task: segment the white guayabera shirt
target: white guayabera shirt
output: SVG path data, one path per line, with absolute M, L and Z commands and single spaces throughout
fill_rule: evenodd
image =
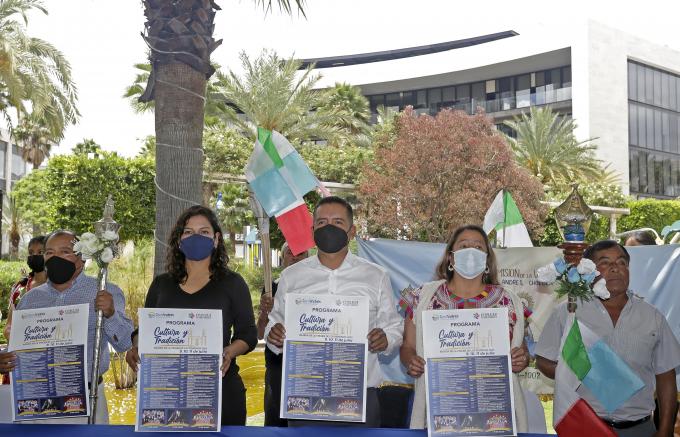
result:
M 277 322 L 286 326 L 285 317 L 285 298 L 287 293 L 306 294 L 324 294 L 368 297 L 370 301 L 369 312 L 369 331 L 375 328 L 381 328 L 386 334 L 388 345 L 383 354 L 389 354 L 401 345 L 403 338 L 403 319 L 396 309 L 395 299 L 387 272 L 379 266 L 349 253 L 338 269 L 332 270 L 320 263 L 318 256 L 310 257 L 289 267 L 282 272 L 275 297 L 274 305 L 269 317 L 269 321 L 265 331 L 265 338 L 267 338 L 270 330 Z M 377 387 L 384 381 L 376 353 L 369 353 L 367 361 L 367 387 Z M 282 353 L 281 349 L 267 342 L 267 347 L 277 354 Z

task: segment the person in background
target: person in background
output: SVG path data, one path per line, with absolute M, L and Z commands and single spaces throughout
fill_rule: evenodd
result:
M 198 205 L 187 208 L 179 217 L 170 235 L 168 245 L 167 272 L 156 277 L 150 285 L 145 302 L 145 308 L 217 309 L 222 311 L 223 326 L 222 405 L 221 425 L 245 425 L 247 413 L 246 406 L 246 389 L 238 372 L 239 368 L 236 363 L 237 356 L 246 354 L 254 349 L 257 343 L 257 335 L 251 299 L 247 284 L 239 274 L 229 269 L 228 258 L 221 228 L 213 210 Z M 136 371 L 140 360 L 138 352 L 138 334 L 136 330 L 132 335 L 133 346 L 126 355 L 127 362 Z
M 264 355 L 266 368 L 265 373 L 265 387 L 264 402 L 265 426 L 272 426 L 287 427 L 287 419 L 280 419 L 280 406 L 281 386 L 282 364 L 282 355 L 274 354 L 270 349 L 265 347 Z M 273 299 L 276 293 L 278 286 L 278 279 L 273 281 L 272 286 L 272 297 L 265 295 L 263 287 L 260 305 L 259 316 L 257 322 L 258 339 L 263 339 L 266 326 L 269 320 L 268 316 L 272 309 L 273 305 Z M 284 243 L 281 249 L 283 258 L 282 267 L 284 269 L 308 257 L 308 250 L 294 256 L 287 243 Z
M 30 270 L 27 275 L 14 284 L 10 292 L 6 326 L 5 326 L 3 334 L 8 341 L 11 327 L 12 313 L 23 296 L 29 291 L 35 287 L 41 285 L 47 281 L 47 274 L 45 270 L 44 252 L 46 236 L 38 236 L 31 239 L 28 244 L 28 251 L 27 264 Z
M 636 231 L 628 236 L 625 241 L 624 246 L 629 246 L 652 245 L 657 245 L 656 241 L 654 237 L 651 233 L 644 231 Z

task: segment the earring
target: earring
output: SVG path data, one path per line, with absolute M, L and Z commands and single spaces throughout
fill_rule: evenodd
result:
M 453 271 L 454 269 L 453 265 L 450 262 L 448 265 L 448 271 Z
M 487 265 L 484 271 L 484 273 L 488 274 L 490 270 L 488 266 Z

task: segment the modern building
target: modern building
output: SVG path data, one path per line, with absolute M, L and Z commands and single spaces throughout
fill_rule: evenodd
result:
M 10 192 L 14 183 L 30 171 L 30 167 L 23 158 L 20 147 L 11 139 L 8 130 L 0 129 L 0 188 L 6 194 Z
M 651 43 L 624 32 L 590 21 L 564 29 L 539 27 L 490 35 L 489 41 L 480 41 L 446 49 L 446 43 L 433 46 L 420 47 L 384 52 L 313 59 L 323 66 L 322 86 L 330 86 L 336 82 L 346 82 L 359 86 L 369 101 L 375 118 L 379 105 L 400 110 L 411 104 L 418 113 L 434 114 L 443 108 L 456 108 L 472 113 L 481 106 L 500 128 L 511 134 L 501 123 L 535 106 L 550 106 L 557 112 L 574 118 L 578 126 L 576 133 L 578 140 L 594 139 L 599 157 L 620 175 L 622 187 L 625 192 L 641 197 L 674 198 L 680 196 L 680 51 Z

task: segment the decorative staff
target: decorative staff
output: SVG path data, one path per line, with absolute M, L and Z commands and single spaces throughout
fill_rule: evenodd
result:
M 94 223 L 95 233 L 84 233 L 77 244 L 76 251 L 81 253 L 83 259 L 93 259 L 99 267 L 98 280 L 99 290 L 106 290 L 109 264 L 119 253 L 117 243 L 119 239 L 118 231 L 122 226 L 113 220 L 114 208 L 114 202 L 110 194 L 105 203 L 102 219 Z M 90 381 L 91 385 L 90 398 L 91 410 L 88 423 L 94 424 L 96 419 L 99 374 L 103 325 L 104 319 L 103 311 L 98 309 L 97 313 L 92 371 Z

